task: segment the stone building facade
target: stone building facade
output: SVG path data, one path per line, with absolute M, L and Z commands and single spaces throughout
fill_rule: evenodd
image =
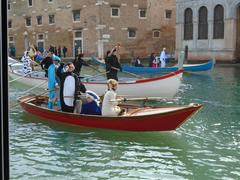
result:
M 26 48 L 31 44 L 37 45 L 41 50 L 46 49 L 51 45 L 57 46 L 66 46 L 68 49 L 68 56 L 74 56 L 79 48 L 86 56 L 95 55 L 99 57 L 103 57 L 107 50 L 112 48 L 117 43 L 121 43 L 121 58 L 129 58 L 134 55 L 144 57 L 148 55 L 152 52 L 158 52 L 164 47 L 171 51 L 175 50 L 175 0 L 84 0 L 9 0 L 8 7 L 9 17 L 8 15 L 9 42 L 9 46 L 16 46 L 16 50 L 17 56 L 21 56 Z
M 176 52 L 179 53 L 179 51 L 184 50 L 186 46 L 188 50 L 188 59 L 195 60 L 205 60 L 210 58 L 214 58 L 220 61 L 227 61 L 240 60 L 240 0 L 182 0 L 176 0 Z

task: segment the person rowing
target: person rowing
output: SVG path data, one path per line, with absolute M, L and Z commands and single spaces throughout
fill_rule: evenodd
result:
M 102 108 L 102 115 L 105 116 L 117 116 L 122 115 L 125 111 L 125 109 L 121 109 L 118 105 L 118 102 L 116 98 L 117 95 L 115 91 L 117 90 L 118 82 L 114 79 L 109 79 L 107 82 L 108 90 L 105 94 L 103 99 Z

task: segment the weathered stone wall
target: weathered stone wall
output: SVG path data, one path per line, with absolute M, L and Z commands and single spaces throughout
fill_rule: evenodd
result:
M 17 52 L 17 56 L 21 56 L 25 48 L 24 40 L 26 36 L 30 44 L 36 44 L 38 34 L 44 34 L 44 40 L 46 49 L 51 45 L 58 46 L 56 47 L 65 45 L 68 49 L 68 55 L 73 57 L 74 37 L 75 31 L 82 31 L 83 52 L 88 56 L 93 54 L 102 56 L 117 43 L 121 43 L 121 58 L 129 58 L 133 55 L 138 56 L 145 57 L 152 52 L 158 53 L 163 47 L 167 47 L 167 50 L 174 51 L 175 42 L 175 0 L 121 0 L 111 0 L 105 1 L 101 0 L 53 0 L 53 3 L 48 3 L 49 0 L 33 1 L 33 7 L 28 7 L 28 0 L 13 0 L 9 3 L 11 4 L 11 9 L 9 12 L 9 19 L 12 20 L 13 27 L 9 31 L 9 36 L 13 36 Z M 120 18 L 111 17 L 111 7 L 112 5 L 120 7 Z M 73 22 L 72 11 L 80 9 L 80 22 Z M 128 28 L 136 28 L 136 38 L 130 39 L 128 37 Z M 139 18 L 139 9 L 143 8 L 147 10 L 147 17 L 143 19 Z M 55 23 L 50 26 L 48 22 L 48 14 L 55 14 Z M 32 17 L 32 27 L 26 27 L 25 22 L 25 17 Z M 37 25 L 36 18 L 37 15 L 42 15 L 43 19 L 43 23 L 41 26 Z M 160 38 L 153 38 L 153 29 L 160 29 Z M 172 10 L 172 14 L 170 19 L 166 18 L 165 10 Z

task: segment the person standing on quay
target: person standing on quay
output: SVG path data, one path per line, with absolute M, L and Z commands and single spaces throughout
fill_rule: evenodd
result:
M 65 45 L 63 48 L 63 56 L 66 57 L 67 49 Z

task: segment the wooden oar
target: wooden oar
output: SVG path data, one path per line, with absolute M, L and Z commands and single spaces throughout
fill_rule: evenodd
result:
M 17 78 L 10 81 L 8 82 L 10 83 L 16 81 L 25 77 L 35 72 L 33 71 L 32 71 L 28 73 L 23 75 L 23 76 Z
M 99 74 L 89 77 L 82 78 L 84 79 L 82 80 L 86 80 L 94 78 L 105 74 L 109 72 L 109 71 L 105 72 L 102 72 Z
M 45 81 L 39 84 L 38 84 L 31 88 L 26 91 L 25 93 L 27 93 L 33 90 L 34 89 L 35 89 L 42 86 L 44 84 L 48 82 L 46 79 Z M 17 106 L 18 105 L 20 104 L 18 103 L 15 104 L 11 106 L 10 105 L 10 109 Z M 47 93 L 49 91 L 45 91 L 47 92 L 44 92 L 40 94 L 39 94 L 35 96 L 40 96 Z M 17 99 L 24 97 L 25 96 L 22 96 Z
M 126 71 L 122 70 L 121 72 L 128 74 L 141 79 L 144 79 L 145 77 L 139 75 Z M 120 69 L 115 67 L 111 67 L 111 68 L 116 70 L 119 71 L 120 71 Z
M 160 100 L 164 99 L 160 97 L 141 97 L 137 98 L 139 97 L 135 98 L 129 98 L 123 97 L 125 98 L 119 97 L 118 96 L 118 101 L 125 101 L 123 102 L 128 101 L 140 101 L 155 100 Z

